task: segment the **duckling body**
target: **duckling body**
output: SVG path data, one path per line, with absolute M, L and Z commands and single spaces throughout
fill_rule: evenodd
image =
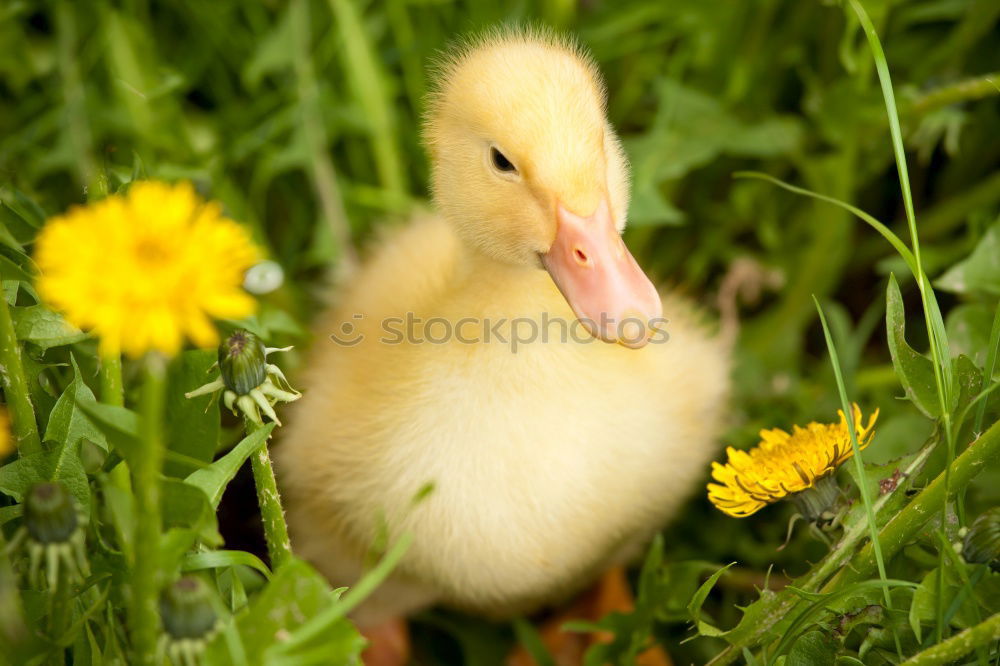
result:
M 484 242 L 486 228 L 455 216 L 480 214 L 474 201 L 461 207 L 441 198 L 448 179 L 438 177 L 434 188 L 441 212 L 420 217 L 384 242 L 339 296 L 337 307 L 322 316 L 302 380 L 305 396 L 292 407 L 277 456 L 295 550 L 338 585 L 353 585 L 374 542 L 384 533 L 392 540 L 409 531 L 414 542 L 391 579 L 359 611 L 357 620 L 370 625 L 438 601 L 495 617 L 526 611 L 573 591 L 607 566 L 628 556 L 667 521 L 697 482 L 713 454 L 728 384 L 726 348 L 705 330 L 695 309 L 678 296 L 662 298 L 663 323 L 637 349 L 597 339 L 580 321 L 576 287 L 553 281 L 557 271 L 531 255 L 532 242 L 552 254 L 563 231 L 546 226 L 553 212 L 531 187 L 530 205 L 538 204 L 539 238 L 506 227 Z M 559 68 L 572 66 L 579 53 L 556 40 L 521 33 L 503 35 L 477 45 L 476 49 L 535 48 L 554 53 Z M 628 193 L 614 191 L 621 178 L 611 157 L 602 182 L 620 232 Z M 528 179 L 528 160 L 519 154 L 519 184 Z M 448 159 L 440 145 L 431 151 L 437 165 Z M 516 219 L 519 200 L 512 196 L 508 202 Z M 550 84 L 558 88 L 560 79 L 543 70 Z M 557 200 L 571 199 L 564 189 Z M 577 68 L 592 75 L 585 62 Z

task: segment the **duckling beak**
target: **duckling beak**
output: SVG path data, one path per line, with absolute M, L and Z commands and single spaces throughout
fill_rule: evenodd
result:
M 558 204 L 556 237 L 549 251 L 542 255 L 542 263 L 580 321 L 592 335 L 607 342 L 615 342 L 631 348 L 642 348 L 654 332 L 662 314 L 662 305 L 655 288 L 626 247 L 615 227 L 607 200 L 603 198 L 591 216 L 581 216 Z

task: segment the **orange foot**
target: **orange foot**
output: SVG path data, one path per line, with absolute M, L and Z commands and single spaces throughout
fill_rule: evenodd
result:
M 403 666 L 408 663 L 410 655 L 410 646 L 408 626 L 405 618 L 399 617 L 374 626 L 361 628 L 361 634 L 370 642 L 362 654 L 362 660 L 365 666 Z
M 582 595 L 567 609 L 546 621 L 539 630 L 542 641 L 557 666 L 579 666 L 588 647 L 594 644 L 611 642 L 614 637 L 606 632 L 596 632 L 590 635 L 563 631 L 560 627 L 570 620 L 580 620 L 597 621 L 610 612 L 627 612 L 634 609 L 634 601 L 622 567 L 614 567 L 606 572 L 593 587 Z M 673 662 L 662 648 L 655 646 L 637 656 L 637 666 L 673 666 Z M 519 646 L 508 657 L 507 666 L 538 666 L 535 661 L 524 648 Z

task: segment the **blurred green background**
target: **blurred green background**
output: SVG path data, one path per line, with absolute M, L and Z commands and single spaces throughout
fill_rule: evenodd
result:
M 883 414 L 869 458 L 884 461 L 919 447 L 933 427 L 902 395 L 890 362 L 883 327 L 885 279 L 893 270 L 902 282 L 914 347 L 924 348 L 916 291 L 888 243 L 839 208 L 785 191 L 765 181 L 733 178 L 736 171 L 757 170 L 857 205 L 907 237 L 883 102 L 864 34 L 839 3 L 804 0 L 603 0 L 499 3 L 432 0 L 61 2 L 4 0 L 0 16 L 0 188 L 15 187 L 40 201 L 50 215 L 86 199 L 88 188 L 118 185 L 136 176 L 193 180 L 203 193 L 224 202 L 230 216 L 247 223 L 287 273 L 284 287 L 263 299 L 262 324 L 276 342 L 306 343 L 309 321 L 338 261 L 363 249 L 374 228 L 398 223 L 427 202 L 427 166 L 418 135 L 432 58 L 461 35 L 501 22 L 541 22 L 576 34 L 595 56 L 608 81 L 610 117 L 622 136 L 633 167 L 634 193 L 627 243 L 653 276 L 690 294 L 711 310 L 739 316 L 737 383 L 726 441 L 739 448 L 753 445 L 759 428 L 833 419 L 838 401 L 811 295 L 826 302 L 852 397 Z M 971 252 L 1000 211 L 1000 3 L 993 0 L 864 1 L 882 38 L 897 92 L 927 271 L 934 278 Z M 745 576 L 725 578 L 711 598 L 711 611 L 720 626 L 731 626 L 768 567 L 795 576 L 824 549 L 802 532 L 780 553 L 789 507 L 773 508 L 743 522 L 725 518 L 699 495 L 667 534 L 667 560 L 739 561 Z M 421 619 L 414 634 L 427 659 L 453 663 L 455 654 L 510 641 L 510 629 L 434 610 Z M 1000 285 L 991 291 L 941 295 L 953 348 L 982 357 Z M 232 546 L 255 543 L 238 497 L 221 519 Z M 1000 499 L 1000 475 L 994 470 L 970 495 L 980 505 Z M 700 663 L 718 647 L 705 638 L 677 649 L 678 658 Z M 680 622 L 663 627 L 673 642 L 686 634 Z

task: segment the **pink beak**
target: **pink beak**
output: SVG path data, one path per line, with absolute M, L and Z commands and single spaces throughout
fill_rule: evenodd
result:
M 662 305 L 655 288 L 629 252 L 617 231 L 606 199 L 602 199 L 591 216 L 582 217 L 568 210 L 560 203 L 557 208 L 557 229 L 555 241 L 549 251 L 541 257 L 543 264 L 580 321 L 592 335 L 608 342 L 616 342 L 631 348 L 642 348 L 655 330 L 654 326 L 661 323 Z

